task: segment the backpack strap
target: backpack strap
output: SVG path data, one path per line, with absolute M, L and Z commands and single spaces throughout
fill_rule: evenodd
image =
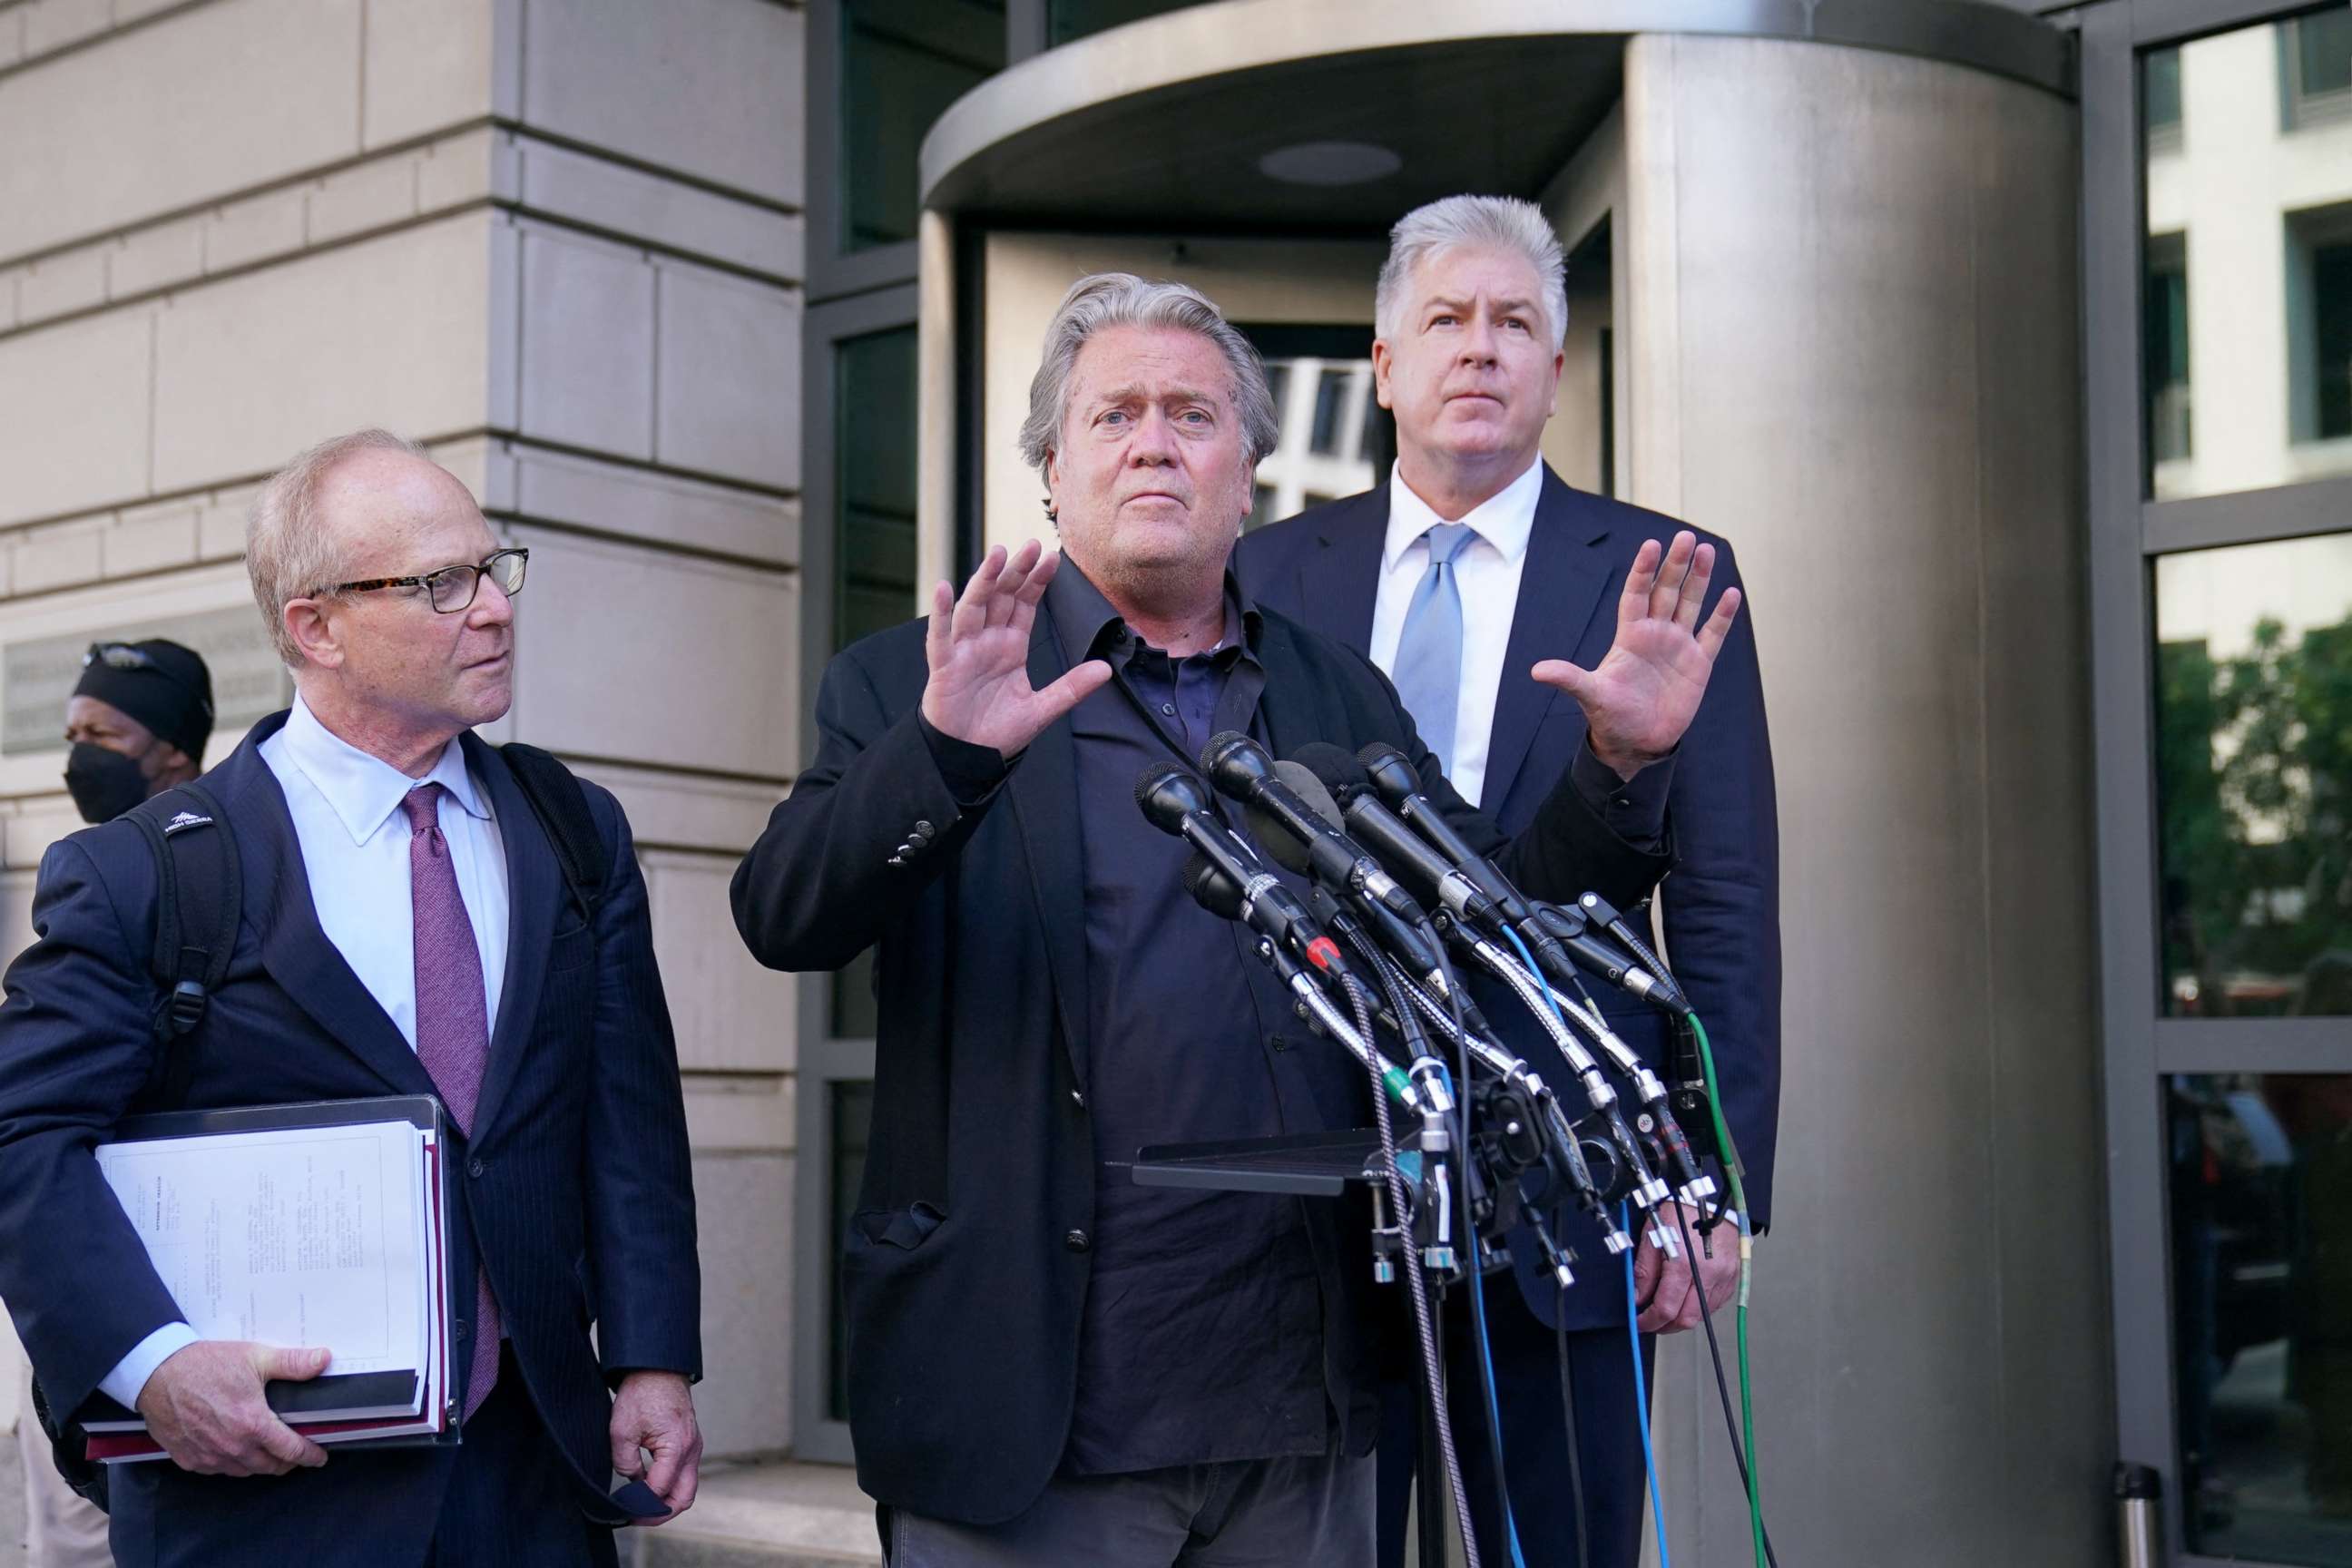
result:
M 171 1047 L 201 1022 L 212 994 L 226 977 L 233 952 L 242 905 L 241 865 L 232 830 L 215 799 L 201 784 L 191 782 L 163 792 L 127 815 L 151 845 L 158 872 L 157 922 L 149 967 L 160 989 L 152 1024 L 163 1050 L 156 1104 L 169 1109 L 184 1101 L 193 1066 L 186 1052 Z
M 591 812 L 582 784 L 565 764 L 544 750 L 520 742 L 509 742 L 498 749 L 520 790 L 551 842 L 569 893 L 586 921 L 593 921 L 610 870 L 610 856 Z

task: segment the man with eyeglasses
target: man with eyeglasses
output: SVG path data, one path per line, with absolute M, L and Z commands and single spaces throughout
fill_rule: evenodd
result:
M 72 1410 L 97 1391 L 140 1409 L 173 1462 L 117 1467 L 110 1478 L 112 1549 L 139 1564 L 614 1564 L 614 1525 L 673 1516 L 694 1500 L 701 1445 L 688 1384 L 700 1373 L 694 1207 L 676 1054 L 628 823 L 608 792 L 581 781 L 569 810 L 523 792 L 519 766 L 470 732 L 508 710 L 525 551 L 501 548 L 469 493 L 418 447 L 383 431 L 361 431 L 303 453 L 255 501 L 246 554 L 257 600 L 298 695 L 198 784 L 234 833 L 245 892 L 232 961 L 193 1033 L 164 1044 L 151 1026 L 159 872 L 135 823 L 73 834 L 45 857 L 34 901 L 35 944 L 9 968 L 0 1016 L 0 1288 L 53 1411 Z M 268 1382 L 317 1376 L 333 1349 L 198 1340 L 157 1277 L 89 1152 L 126 1111 L 341 1100 L 436 1093 L 449 1110 L 457 1201 L 450 1238 L 460 1446 L 351 1452 L 325 1449 L 277 1419 L 264 1400 Z M 582 876 L 581 844 L 590 835 L 603 847 L 603 877 Z M 614 1470 L 643 1482 L 607 1496 Z M 185 1087 L 159 1106 L 157 1084 Z

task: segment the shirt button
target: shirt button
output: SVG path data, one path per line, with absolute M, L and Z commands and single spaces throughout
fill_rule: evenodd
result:
M 467 1320 L 459 1319 L 452 1322 L 452 1331 L 455 1338 L 462 1340 L 469 1336 L 470 1325 Z
M 1091 1241 L 1085 1230 L 1074 1228 L 1066 1233 L 1064 1238 L 1065 1247 L 1074 1253 L 1083 1254 L 1090 1250 Z
M 1177 710 L 1173 703 L 1162 703 L 1161 710 L 1164 715 L 1171 717 L 1175 716 Z
M 470 1161 L 467 1168 L 469 1176 L 478 1179 L 484 1175 L 486 1169 L 486 1163 L 481 1158 L 476 1157 Z
M 1082 1091 L 1074 1089 L 1070 1095 L 1076 1106 L 1083 1109 L 1086 1103 L 1085 1097 Z

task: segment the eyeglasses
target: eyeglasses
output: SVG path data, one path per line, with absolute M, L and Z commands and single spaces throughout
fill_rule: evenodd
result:
M 213 707 L 209 697 L 191 687 L 180 672 L 156 659 L 138 647 L 120 642 L 98 641 L 89 645 L 80 661 L 85 668 L 94 663 L 102 663 L 112 668 L 126 670 L 141 670 L 159 676 L 181 689 L 200 704 L 207 720 L 213 714 Z
M 422 575 L 355 581 L 334 585 L 324 593 L 350 593 L 404 587 L 425 587 L 434 611 L 446 614 L 459 613 L 469 608 L 477 595 L 480 579 L 487 574 L 509 597 L 518 594 L 523 583 L 529 552 L 525 547 L 496 551 L 478 564 L 456 564 Z

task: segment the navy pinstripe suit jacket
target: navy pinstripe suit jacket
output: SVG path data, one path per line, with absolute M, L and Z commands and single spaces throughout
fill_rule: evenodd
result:
M 699 1287 L 688 1143 L 674 1043 L 628 825 L 609 792 L 583 784 L 611 862 L 593 930 L 566 896 L 553 849 L 496 749 L 465 735 L 466 760 L 492 799 L 507 856 L 510 911 L 506 978 L 473 1134 L 450 1149 L 458 1194 L 452 1278 L 486 1267 L 527 1387 L 550 1436 L 578 1479 L 583 1510 L 609 1522 L 608 1379 L 633 1368 L 699 1373 Z M 90 1147 L 150 1093 L 160 1048 L 148 1026 L 157 992 L 148 969 L 158 899 L 155 862 L 134 825 L 121 821 L 71 834 L 44 857 L 34 903 L 35 942 L 8 969 L 0 1016 L 0 1290 L 54 1406 L 71 1409 L 148 1333 L 180 1315 L 99 1173 Z M 235 829 L 245 901 L 232 963 L 199 1027 L 171 1048 L 190 1053 L 189 1108 L 206 1108 L 434 1092 L 415 1052 L 320 931 L 284 795 L 257 748 L 286 718 L 267 718 L 205 781 Z M 445 1449 L 335 1456 L 325 1468 L 275 1479 L 194 1477 L 167 1464 L 121 1468 L 111 1489 L 115 1542 L 143 1560 L 268 1563 L 335 1560 L 365 1540 L 365 1561 L 423 1561 L 454 1454 Z

